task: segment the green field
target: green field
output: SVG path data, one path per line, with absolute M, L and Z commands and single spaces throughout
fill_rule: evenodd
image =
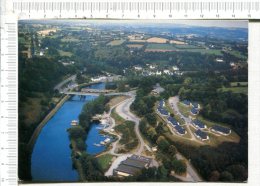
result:
M 102 155 L 98 157 L 97 156 L 97 161 L 101 168 L 104 172 L 109 168 L 112 162 L 112 160 L 114 156 L 109 154 L 106 154 Z
M 237 87 L 244 86 L 242 87 L 247 86 L 248 86 L 248 82 L 232 82 L 229 84 L 233 87 Z
M 174 46 L 179 49 L 204 49 L 204 48 L 192 45 L 179 45 L 175 44 Z
M 124 43 L 126 41 L 124 40 L 114 40 L 110 42 L 106 45 L 111 46 L 118 46 Z
M 247 96 L 248 92 L 248 87 L 224 87 L 220 89 L 225 92 L 230 91 L 234 93 L 239 93 L 246 94 Z
M 71 52 L 67 52 L 62 50 L 58 50 L 60 56 L 71 57 L 72 55 L 72 53 Z
M 148 44 L 146 48 L 148 50 L 168 50 L 166 51 L 170 50 L 174 51 L 178 49 L 173 46 L 174 45 L 168 44 Z
M 190 45 L 181 45 L 163 44 L 148 44 L 146 48 L 146 51 L 162 51 L 160 52 L 168 51 L 185 52 L 198 52 L 202 54 L 212 54 L 221 56 L 222 55 L 221 50 L 215 49 L 208 49 L 200 48 L 196 46 Z
M 231 50 L 233 51 L 225 51 L 228 53 L 238 58 L 240 58 L 244 60 L 248 59 L 247 58 L 247 56 L 243 55 L 238 51 L 237 51 Z

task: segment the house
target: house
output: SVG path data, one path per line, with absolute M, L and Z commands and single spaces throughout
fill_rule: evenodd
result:
M 164 100 L 160 100 L 159 105 L 159 107 L 164 107 L 165 105 L 165 104 Z
M 173 125 L 174 126 L 179 125 L 179 121 L 178 123 L 177 120 L 171 116 L 170 115 L 167 119 L 167 121 Z
M 163 108 L 162 107 L 158 107 L 158 109 L 157 109 L 159 113 L 163 116 L 168 116 L 169 115 L 168 111 L 167 111 Z
M 145 156 L 132 155 L 125 160 L 121 162 L 117 168 L 113 170 L 114 175 L 121 176 L 132 176 L 137 174 L 141 172 L 141 170 L 145 168 L 146 169 L 150 167 L 152 160 L 151 158 L 143 157 Z
M 163 73 L 160 71 L 156 71 L 156 75 L 161 75 Z
M 192 115 L 196 115 L 199 114 L 199 110 L 193 107 L 190 112 L 191 112 Z
M 182 126 L 176 125 L 174 126 L 175 132 L 176 132 L 180 135 L 183 135 L 187 133 L 187 132 Z
M 141 71 L 143 68 L 140 66 L 136 66 L 133 68 L 137 71 Z
M 190 106 L 191 102 L 187 100 L 183 100 L 182 103 L 187 106 Z
M 195 134 L 196 137 L 203 141 L 210 139 L 209 138 L 209 137 L 206 132 L 204 132 L 199 129 L 197 130 L 196 130 L 194 134 Z
M 197 128 L 204 129 L 208 127 L 200 121 L 196 119 L 192 121 L 192 125 Z
M 196 109 L 200 109 L 200 104 L 199 104 L 196 102 L 191 102 L 191 106 L 195 108 Z
M 165 91 L 165 89 L 161 87 L 159 83 L 158 83 L 153 87 L 154 89 L 152 91 L 153 94 L 158 95 L 163 92 Z
M 176 66 L 172 66 L 172 69 L 175 71 L 179 71 L 179 68 Z
M 231 129 L 217 125 L 214 125 L 211 129 L 212 132 L 218 133 L 223 135 L 227 135 L 231 134 Z

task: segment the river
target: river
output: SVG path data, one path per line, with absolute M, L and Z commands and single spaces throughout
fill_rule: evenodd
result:
M 67 129 L 71 127 L 70 122 L 75 119 L 78 120 L 78 117 L 81 112 L 83 105 L 87 102 L 96 98 L 96 96 L 86 96 L 84 100 L 80 100 L 79 96 L 73 96 L 70 100 L 66 101 L 60 109 L 56 113 L 47 123 L 42 130 L 36 141 L 32 154 L 31 161 L 31 170 L 33 181 L 78 181 L 78 174 L 76 170 L 72 168 L 71 154 L 71 150 L 69 146 L 70 142 L 68 136 Z M 90 154 L 96 154 L 102 152 L 106 148 L 103 146 L 97 146 L 93 143 L 99 143 L 106 138 L 99 134 L 100 125 L 98 123 L 94 123 L 91 127 L 86 141 L 87 147 L 87 152 Z M 105 83 L 100 83 L 98 84 L 93 84 L 87 88 L 100 89 L 105 89 Z

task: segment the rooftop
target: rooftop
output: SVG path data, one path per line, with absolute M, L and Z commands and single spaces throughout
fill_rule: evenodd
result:
M 178 133 L 182 135 L 186 133 L 186 131 L 182 126 L 176 125 L 174 127 Z
M 187 100 L 183 100 L 182 103 L 184 103 L 186 105 L 190 105 L 191 102 Z
M 199 111 L 195 108 L 194 107 L 191 109 L 191 113 L 195 115 L 199 113 Z
M 170 116 L 166 119 L 171 123 L 171 124 L 175 126 L 178 125 L 179 125 L 179 124 L 176 119 Z
M 165 115 L 169 115 L 168 111 L 167 111 L 163 108 L 162 107 L 158 107 L 158 112 L 159 110 L 160 114 Z
M 208 138 L 208 137 L 207 133 L 204 132 L 199 129 L 195 131 L 195 134 L 203 140 L 209 139 Z
M 134 167 L 129 166 L 127 165 L 121 164 L 113 171 L 118 171 L 126 173 L 133 175 L 139 172 L 141 169 Z
M 206 125 L 202 123 L 202 122 L 197 119 L 196 119 L 194 120 L 193 121 L 193 125 L 195 125 L 195 127 L 204 128 L 206 128 Z
M 231 131 L 231 129 L 217 125 L 214 125 L 212 128 L 213 130 L 218 131 L 225 134 L 229 134 Z

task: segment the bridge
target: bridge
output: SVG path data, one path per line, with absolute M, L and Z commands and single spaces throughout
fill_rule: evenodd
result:
M 102 94 L 106 96 L 121 96 L 119 95 L 127 96 L 131 96 L 132 94 L 133 93 L 125 92 L 114 92 L 108 93 L 96 92 L 90 93 L 92 92 L 64 92 L 62 93 L 68 95 L 72 95 L 87 96 L 100 96 L 98 95 Z

